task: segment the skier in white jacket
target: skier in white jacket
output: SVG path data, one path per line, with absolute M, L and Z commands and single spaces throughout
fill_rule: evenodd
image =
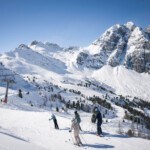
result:
M 76 143 L 75 144 L 79 146 L 82 145 L 81 138 L 80 140 L 79 134 L 80 130 L 79 125 L 76 119 L 74 117 L 72 120 L 71 130 L 69 130 L 70 133 L 73 129 L 74 131 L 74 136 Z

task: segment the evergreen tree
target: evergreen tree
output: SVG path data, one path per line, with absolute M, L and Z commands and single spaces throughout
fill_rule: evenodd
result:
M 57 107 L 56 106 L 56 111 L 59 112 L 59 108 Z
M 18 96 L 21 98 L 23 98 L 22 91 L 20 88 L 19 91 Z

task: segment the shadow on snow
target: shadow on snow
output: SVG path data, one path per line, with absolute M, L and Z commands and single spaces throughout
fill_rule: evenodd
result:
M 130 137 L 126 135 L 116 134 L 112 134 L 104 132 L 103 133 L 104 137 L 109 137 L 122 138 L 128 138 Z M 96 130 L 95 132 L 87 131 L 86 131 L 80 134 L 91 134 L 96 135 Z
M 26 140 L 17 136 L 7 133 L 0 131 L 0 134 L 3 134 L 14 138 L 25 142 L 30 142 Z
M 115 147 L 111 145 L 101 144 L 85 144 L 82 146 L 85 146 L 93 148 L 113 148 Z

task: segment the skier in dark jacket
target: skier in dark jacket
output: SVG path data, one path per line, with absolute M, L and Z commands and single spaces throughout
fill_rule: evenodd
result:
M 95 111 L 96 111 L 96 115 L 97 125 L 97 135 L 99 136 L 103 136 L 102 133 L 101 125 L 102 123 L 102 117 L 100 112 L 98 108 L 96 108 Z
M 57 120 L 54 114 L 53 113 L 51 119 L 48 120 L 53 120 L 55 129 L 59 129 L 59 127 L 57 123 Z
M 75 120 L 76 118 L 78 125 L 79 123 L 79 128 L 81 132 L 82 130 L 80 124 L 81 120 L 80 116 L 77 111 L 74 112 L 75 116 Z

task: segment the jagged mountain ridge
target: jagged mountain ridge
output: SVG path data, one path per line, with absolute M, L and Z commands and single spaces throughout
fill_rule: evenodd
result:
M 84 68 L 84 67 L 98 69 L 107 64 L 113 67 L 120 65 L 124 65 L 127 69 L 132 69 L 140 73 L 145 72 L 149 72 L 150 70 L 150 43 L 149 32 L 148 28 L 144 31 L 142 28 L 138 27 L 131 22 L 126 23 L 128 24 L 123 25 L 117 24 L 106 30 L 104 34 L 90 45 L 90 46 L 86 48 L 80 53 L 79 54 L 77 58 L 77 63 Z

